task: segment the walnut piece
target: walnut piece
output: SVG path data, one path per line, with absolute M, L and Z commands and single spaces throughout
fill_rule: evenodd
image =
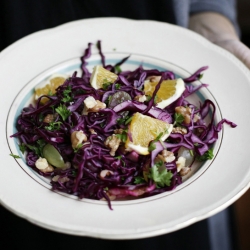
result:
M 121 141 L 121 139 L 119 138 L 114 134 L 108 137 L 107 138 L 104 143 L 105 145 L 106 146 L 111 149 L 110 151 L 110 155 L 113 156 L 115 156 L 115 153 L 119 146 Z
M 89 129 L 89 132 L 92 134 L 97 134 L 95 130 L 93 129 Z
M 146 79 L 149 80 L 151 82 L 159 82 L 161 78 L 161 76 L 151 76 Z
M 187 134 L 187 129 L 183 127 L 175 127 L 172 129 L 172 133 L 178 133 L 183 134 Z
M 87 137 L 85 133 L 81 130 L 79 131 L 74 131 L 71 135 L 71 139 L 72 147 L 73 149 L 78 148 L 76 147 L 82 143 L 82 142 L 86 142 L 87 141 Z
M 90 112 L 97 112 L 102 109 L 106 108 L 106 104 L 98 100 L 95 100 L 93 96 L 88 96 L 84 101 L 84 108 L 82 114 L 83 115 L 87 115 L 89 111 Z
M 174 156 L 173 152 L 169 151 L 165 149 L 161 152 L 161 153 L 157 155 L 156 160 L 156 161 L 160 160 L 167 163 L 171 162 L 175 160 L 175 156 Z
M 36 168 L 40 170 L 41 172 L 46 173 L 53 172 L 54 170 L 54 168 L 50 165 L 49 164 L 45 158 L 43 158 L 39 157 L 39 158 L 35 163 Z
M 44 117 L 43 122 L 48 123 L 50 123 L 54 121 L 54 115 L 52 114 L 48 114 Z
M 180 172 L 183 167 L 184 169 L 186 162 L 186 158 L 185 158 L 181 156 L 180 156 L 176 162 L 177 167 L 177 171 Z
M 192 169 L 189 167 L 183 167 L 180 172 L 180 175 L 183 176 L 187 175 L 190 171 Z
M 57 182 L 64 183 L 70 180 L 68 177 L 61 177 L 58 175 L 54 176 L 52 179 L 52 181 Z
M 102 179 L 106 179 L 104 178 L 114 174 L 113 171 L 109 170 L 102 170 L 100 173 L 100 178 Z
M 120 128 L 121 129 L 115 129 L 114 132 L 116 134 L 122 134 L 124 130 Z
M 136 96 L 135 96 L 134 100 L 139 102 L 143 102 L 142 103 L 146 101 L 147 99 L 145 95 L 138 95 Z
M 184 118 L 184 123 L 188 125 L 188 123 L 189 125 L 191 121 L 191 117 L 192 109 L 189 107 L 179 106 L 175 108 L 175 112 L 182 115 Z M 193 121 L 196 122 L 200 119 L 200 116 L 197 114 L 195 114 L 193 118 Z

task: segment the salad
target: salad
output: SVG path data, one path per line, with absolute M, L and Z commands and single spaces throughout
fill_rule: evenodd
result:
M 96 42 L 102 65 L 96 65 L 91 73 L 87 68 L 87 59 L 91 57 L 92 44 L 90 42 L 81 59 L 81 76 L 75 72 L 72 76 L 55 75 L 50 78 L 49 84 L 41 88 L 36 88 L 35 93 L 36 102 L 24 108 L 17 120 L 17 132 L 12 137 L 18 138 L 21 152 L 25 154 L 27 165 L 41 175 L 51 179 L 52 189 L 87 199 L 106 200 L 111 210 L 111 201 L 116 199 L 132 197 L 146 197 L 172 190 L 182 183 L 182 178 L 189 173 L 195 161 L 205 161 L 213 158 L 213 144 L 217 139 L 224 123 L 236 128 L 234 123 L 224 118 L 215 125 L 215 106 L 211 100 L 206 100 L 197 107 L 186 99 L 201 88 L 209 86 L 204 84 L 194 87 L 191 83 L 200 79 L 204 70 L 209 67 L 202 67 L 189 77 L 184 79 L 177 78 L 173 72 L 153 69 L 147 70 L 141 66 L 132 71 L 123 71 L 122 67 L 129 56 L 114 65 L 107 65 L 101 47 L 101 41 Z M 208 123 L 206 116 L 212 114 Z

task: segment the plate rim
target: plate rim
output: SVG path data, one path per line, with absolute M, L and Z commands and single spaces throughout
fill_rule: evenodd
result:
M 78 235 L 94 237 L 109 239 L 136 239 L 160 235 L 178 230 L 182 228 L 190 225 L 203 219 L 213 215 L 218 212 L 219 212 L 230 205 L 241 196 L 248 190 L 250 186 L 250 181 L 246 186 L 239 190 L 237 194 L 225 203 L 211 211 L 191 219 L 185 222 L 179 223 L 179 224 L 167 229 L 160 229 L 146 233 L 138 233 L 135 238 L 134 232 L 131 238 L 130 234 L 119 237 L 108 235 L 102 234 L 101 236 L 98 232 L 95 236 L 92 232 L 90 236 L 85 232 L 79 231 Z M 79 20 L 60 25 L 49 29 L 38 31 L 27 36 L 19 40 L 11 45 L 0 52 L 0 60 L 4 59 L 10 50 L 15 49 L 28 39 L 34 39 L 34 36 L 39 36 L 43 33 L 52 32 L 57 29 L 68 27 L 77 23 L 95 20 L 96 21 L 103 20 L 112 19 L 112 20 L 116 19 L 135 22 L 147 22 L 162 23 L 157 21 L 145 20 L 134 20 L 123 18 L 91 18 L 89 19 Z M 201 42 L 207 46 L 211 47 L 219 53 L 225 56 L 234 62 L 248 77 L 250 80 L 250 73 L 246 66 L 235 57 L 231 54 L 225 50 L 211 43 L 207 40 L 199 35 L 193 32 L 188 30 L 185 32 L 183 28 L 170 24 L 164 23 L 164 25 L 168 25 L 175 29 L 179 29 L 188 34 L 197 41 Z M 52 229 L 48 225 L 44 225 L 40 222 L 34 221 L 30 218 L 26 218 L 25 214 L 21 214 L 14 210 L 2 201 L 2 197 L 0 197 L 1 204 L 9 210 L 15 214 L 35 224 L 48 229 Z M 61 229 L 55 227 L 54 230 L 58 232 L 71 234 L 76 235 L 77 232 L 69 232 L 61 231 Z

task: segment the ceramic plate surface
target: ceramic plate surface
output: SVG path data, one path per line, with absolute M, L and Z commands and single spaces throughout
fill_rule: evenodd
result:
M 63 233 L 109 239 L 133 239 L 154 236 L 174 231 L 215 214 L 230 205 L 248 189 L 250 177 L 248 150 L 249 139 L 248 126 L 250 118 L 245 111 L 250 109 L 250 75 L 248 69 L 231 54 L 212 44 L 195 33 L 179 27 L 163 23 L 151 21 L 138 21 L 116 18 L 98 18 L 73 22 L 51 29 L 38 32 L 24 38 L 15 43 L 0 53 L 0 80 L 2 88 L 0 130 L 1 128 L 1 153 L 2 159 L 0 181 L 0 198 L 1 204 L 14 213 L 42 227 Z M 33 89 L 40 84 L 44 84 L 49 77 L 55 73 L 70 75 L 75 71 L 80 72 L 80 57 L 90 41 L 94 43 L 98 40 L 102 40 L 102 47 L 107 63 L 113 64 L 126 56 L 131 55 L 122 70 L 134 69 L 141 64 L 147 69 L 172 70 L 177 76 L 186 77 L 201 67 L 206 65 L 210 67 L 205 73 L 202 81 L 209 84 L 209 89 L 204 88 L 190 98 L 195 104 L 210 98 L 216 105 L 216 121 L 226 118 L 239 125 L 233 129 L 225 124 L 214 147 L 215 156 L 213 160 L 194 166 L 190 175 L 175 190 L 147 198 L 125 201 L 116 201 L 112 203 L 113 211 L 108 209 L 106 202 L 86 199 L 80 200 L 73 196 L 51 191 L 49 180 L 37 174 L 25 164 L 24 157 L 19 150 L 17 141 L 9 136 L 16 132 L 15 122 L 23 107 L 33 101 Z M 100 64 L 100 58 L 94 45 L 93 55 L 88 61 L 88 67 L 90 71 L 96 64 Z M 9 156 L 10 153 L 21 155 L 21 159 L 15 159 Z

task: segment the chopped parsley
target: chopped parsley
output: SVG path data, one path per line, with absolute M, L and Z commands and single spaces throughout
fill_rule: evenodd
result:
M 42 139 L 38 140 L 37 140 L 35 145 L 32 145 L 26 144 L 26 147 L 33 151 L 36 155 L 43 157 L 43 148 L 46 144 L 46 142 Z
M 63 102 L 71 102 L 73 99 L 70 94 L 71 94 L 71 86 L 70 85 L 66 87 L 68 88 L 63 91 L 63 95 L 64 97 L 62 99 Z
M 120 160 L 125 168 L 126 164 L 124 160 L 123 160 L 121 155 L 120 155 L 113 158 Z
M 173 125 L 176 126 L 181 126 L 181 124 L 182 124 L 184 120 L 184 116 L 182 114 L 176 113 L 174 115 L 174 119 L 175 121 Z
M 151 100 L 152 96 L 148 95 L 146 97 L 146 102 L 149 102 Z
M 127 138 L 127 130 L 122 130 L 124 131 L 120 134 L 115 134 L 117 138 L 119 138 L 124 144 L 126 142 Z
M 204 153 L 204 154 L 200 156 L 196 156 L 196 159 L 199 161 L 204 161 L 213 159 L 214 155 L 213 154 L 213 149 L 209 149 L 209 150 Z
M 150 172 L 148 176 L 151 179 L 155 182 L 157 188 L 160 188 L 165 186 L 169 186 L 171 182 L 171 179 L 173 175 L 169 170 L 168 172 L 165 166 L 162 161 L 158 161 L 150 170 Z
M 201 80 L 204 74 L 199 74 L 198 76 L 198 80 Z
M 160 141 L 162 144 L 163 144 L 161 140 L 161 136 L 162 138 L 163 134 L 167 133 L 169 131 L 166 129 L 165 133 L 161 132 L 155 139 L 150 142 L 148 149 L 149 152 L 154 151 L 152 150 L 156 149 L 155 141 L 156 142 Z
M 74 153 L 77 153 L 80 148 L 82 148 L 83 144 L 81 142 L 80 145 L 79 143 L 75 149 L 74 147 Z
M 12 156 L 14 158 L 22 158 L 18 155 L 12 154 L 9 155 Z
M 118 65 L 114 67 L 115 71 L 115 74 L 118 74 L 122 72 L 122 71 L 119 65 Z
M 53 93 L 50 89 L 48 92 L 48 96 L 53 96 Z
M 117 121 L 118 125 L 123 125 L 121 124 L 128 125 L 126 124 L 130 123 L 131 119 L 132 121 L 132 116 L 126 116 L 122 118 L 118 118 Z
M 135 179 L 134 182 L 134 184 L 141 184 L 146 183 L 146 182 L 144 178 L 140 176 L 137 176 L 133 179 Z
M 117 90 L 121 88 L 121 84 L 116 83 L 115 86 L 116 91 Z
M 19 148 L 22 153 L 23 155 L 26 150 L 26 147 L 24 143 L 20 144 L 19 143 Z
M 68 110 L 66 106 L 61 104 L 60 103 L 60 107 L 59 105 L 55 110 L 62 118 L 64 122 L 67 118 L 68 118 L 71 113 L 70 110 Z
M 59 130 L 62 123 L 63 122 L 51 122 L 50 121 L 49 126 L 45 126 L 45 130 L 46 129 L 50 131 L 54 131 Z
M 114 157 L 115 159 L 119 159 L 119 160 L 123 157 L 121 155 L 119 156 Z
M 113 83 L 109 82 L 106 78 L 105 80 L 104 78 L 102 87 L 104 90 L 108 90 L 109 86 Z

